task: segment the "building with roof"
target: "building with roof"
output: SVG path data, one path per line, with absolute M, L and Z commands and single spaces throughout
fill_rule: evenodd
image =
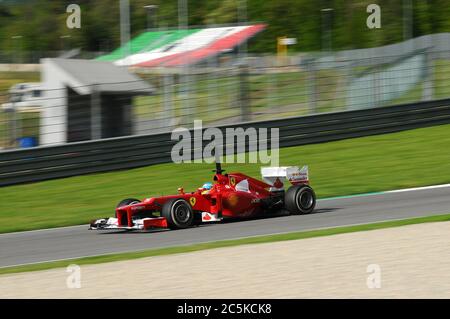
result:
M 130 73 L 124 68 L 119 67 L 107 62 L 87 60 L 67 59 L 42 59 L 41 63 L 42 101 L 42 107 L 40 123 L 40 145 L 49 145 L 98 139 L 129 135 L 133 133 L 132 110 L 132 100 L 135 95 L 149 95 L 154 92 L 154 88 L 136 75 Z

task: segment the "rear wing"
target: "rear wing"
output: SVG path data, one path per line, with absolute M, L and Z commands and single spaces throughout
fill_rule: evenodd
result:
M 305 184 L 309 184 L 309 179 L 308 166 L 304 166 L 300 169 L 296 166 L 290 167 L 261 167 L 261 174 L 263 179 L 267 184 L 271 185 L 270 191 L 284 190 L 284 180 L 288 180 L 292 185 Z

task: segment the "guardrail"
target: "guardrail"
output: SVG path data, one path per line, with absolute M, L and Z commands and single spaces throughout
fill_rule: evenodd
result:
M 125 137 L 100 140 L 4 152 L 0 153 L 0 186 L 4 186 L 73 176 L 94 173 L 133 168 L 170 162 L 172 146 L 178 141 L 171 140 L 171 133 Z M 387 133 L 423 127 L 450 123 L 450 99 L 362 110 L 322 114 L 268 121 L 241 123 L 217 127 L 223 131 L 227 128 L 279 128 L 279 147 L 286 147 L 325 142 L 364 136 Z

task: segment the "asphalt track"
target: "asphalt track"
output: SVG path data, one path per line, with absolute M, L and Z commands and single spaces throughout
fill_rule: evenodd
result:
M 219 224 L 211 224 L 184 230 L 170 231 L 134 232 L 106 232 L 88 231 L 88 225 L 16 233 L 0 234 L 0 267 L 42 262 L 113 253 L 135 251 L 156 248 L 185 245 L 204 242 L 280 233 L 309 230 L 323 228 L 409 218 L 450 213 L 450 184 L 435 187 L 339 198 L 319 200 L 315 214 L 295 216 L 287 216 Z

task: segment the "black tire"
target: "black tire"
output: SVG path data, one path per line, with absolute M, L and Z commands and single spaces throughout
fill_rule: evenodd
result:
M 141 201 L 137 199 L 132 198 L 128 198 L 126 199 L 125 199 L 119 202 L 116 207 L 117 208 L 124 206 L 131 205 L 129 204 L 136 203 L 140 203 Z
M 285 195 L 285 208 L 292 214 L 307 214 L 311 213 L 314 209 L 316 204 L 316 196 L 313 190 L 310 186 L 306 185 L 297 185 L 290 187 L 287 191 Z
M 132 198 L 129 198 L 125 199 L 119 202 L 116 207 L 117 208 L 124 206 L 125 206 L 135 203 L 140 203 L 141 201 L 137 199 Z M 116 219 L 117 217 L 117 212 L 115 215 Z
M 161 212 L 161 216 L 166 218 L 168 225 L 170 229 L 183 229 L 192 226 L 194 219 L 194 213 L 192 208 L 190 204 L 185 200 L 181 198 L 175 198 L 167 201 L 163 206 Z

